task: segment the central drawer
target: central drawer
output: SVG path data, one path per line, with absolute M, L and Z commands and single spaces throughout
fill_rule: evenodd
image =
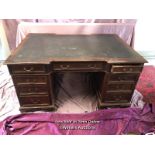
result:
M 60 71 L 63 70 L 61 71 L 66 70 L 102 70 L 103 68 L 103 62 L 56 62 L 54 63 L 53 64 L 53 70 L 58 70 Z

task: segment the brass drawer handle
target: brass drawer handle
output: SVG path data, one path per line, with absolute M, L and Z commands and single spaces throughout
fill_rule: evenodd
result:
M 113 96 L 117 99 L 115 100 L 118 101 L 122 99 L 122 96 Z
M 60 65 L 60 68 L 63 69 L 67 69 L 71 66 L 69 65 Z
M 118 79 L 119 81 L 124 80 L 123 77 L 118 77 Z
M 30 88 L 28 88 L 28 92 L 32 92 L 32 89 Z
M 123 71 L 133 71 L 133 68 L 130 68 L 126 69 L 128 68 L 123 68 Z
M 28 88 L 27 91 L 30 92 L 38 92 L 38 88 Z
M 26 80 L 25 78 L 25 82 L 37 82 L 37 79 L 31 79 L 27 78 Z
M 122 76 L 118 77 L 118 80 L 121 81 L 127 80 L 127 77 L 120 77 Z
M 127 69 L 125 68 L 123 68 L 123 71 L 127 71 Z
M 33 70 L 35 68 L 31 67 L 24 67 L 24 71 L 29 72 Z
M 88 66 L 88 67 L 92 69 L 95 69 L 97 67 L 96 64 L 91 65 L 90 63 Z

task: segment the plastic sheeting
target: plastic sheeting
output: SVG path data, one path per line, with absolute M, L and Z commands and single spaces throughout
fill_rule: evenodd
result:
M 65 34 L 70 34 L 68 35 L 77 34 L 87 34 L 85 35 L 94 34 L 116 34 L 120 37 L 127 43 L 130 45 L 131 45 L 133 44 L 132 39 L 133 39 L 135 23 L 69 23 L 65 24 L 61 23 L 35 23 L 21 22 L 18 26 L 17 31 L 16 42 L 16 46 L 23 40 L 28 33 L 46 33 Z
M 0 121 L 1 121 L 7 117 L 13 115 L 18 114 L 20 113 L 19 109 L 20 105 L 19 107 L 19 102 L 17 97 L 14 85 L 10 75 L 8 71 L 8 69 L 6 65 L 1 65 L 0 68 Z

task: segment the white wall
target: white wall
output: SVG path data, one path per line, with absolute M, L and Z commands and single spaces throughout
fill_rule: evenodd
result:
M 153 19 L 138 19 L 137 24 L 136 22 L 135 33 L 135 44 L 134 46 L 135 50 L 142 51 L 154 51 L 155 53 L 155 18 Z
M 144 64 L 147 65 L 155 65 L 155 18 L 150 19 L 144 18 L 142 19 L 138 19 L 137 24 L 136 22 L 135 33 L 135 40 L 134 49 L 139 52 L 143 57 L 144 55 L 144 58 L 150 63 Z

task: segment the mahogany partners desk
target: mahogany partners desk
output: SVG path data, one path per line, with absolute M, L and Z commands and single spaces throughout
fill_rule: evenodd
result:
M 54 104 L 54 79 L 53 77 L 55 73 L 60 72 L 100 72 L 102 77 L 100 82 L 99 97 L 100 101 L 98 104 L 98 108 L 111 107 L 125 107 L 130 105 L 130 101 L 138 79 L 144 65 L 147 61 L 129 46 L 121 39 L 117 35 L 113 34 L 97 35 L 66 35 L 44 34 L 29 34 L 22 42 L 17 48 L 11 56 L 6 60 L 5 64 L 7 64 L 14 83 L 19 100 L 20 104 L 20 110 L 24 112 L 35 111 L 39 110 L 48 111 L 53 110 L 56 108 Z

